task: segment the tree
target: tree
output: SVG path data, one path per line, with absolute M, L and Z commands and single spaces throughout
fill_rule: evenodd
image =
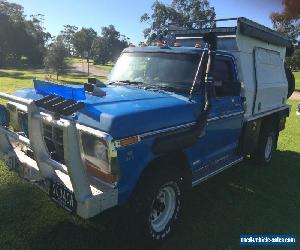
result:
M 45 50 L 45 45 L 50 36 L 50 34 L 44 31 L 42 24 L 43 16 L 39 14 L 31 16 L 31 19 L 26 19 L 23 7 L 20 5 L 1 0 L 0 1 L 0 65 L 15 64 L 20 63 L 22 57 L 25 57 L 29 63 L 39 65 L 42 63 Z
M 111 45 L 109 42 L 109 41 L 102 37 L 97 37 L 94 41 L 94 42 L 92 46 L 91 54 L 95 64 L 105 64 L 109 62 L 111 55 Z
M 105 64 L 110 61 L 115 61 L 118 57 L 123 49 L 128 46 L 128 39 L 130 39 L 123 35 L 122 35 L 117 31 L 113 25 L 110 25 L 106 27 L 102 27 L 102 29 L 101 36 L 96 38 L 92 46 L 92 59 L 93 57 L 95 63 L 101 64 Z
M 64 25 L 64 30 L 61 31 L 60 34 L 62 37 L 63 41 L 65 44 L 68 51 L 69 57 L 72 53 L 74 48 L 73 47 L 72 40 L 73 42 L 74 34 L 77 32 L 78 28 L 78 27 L 70 25 Z
M 92 45 L 94 40 L 97 36 L 97 32 L 91 28 L 82 28 L 81 30 L 76 32 L 73 36 L 72 41 L 72 43 L 77 54 L 81 56 L 82 57 L 84 57 L 84 53 L 86 52 L 90 53 Z
M 152 14 L 146 13 L 141 16 L 140 21 L 146 23 L 150 26 L 144 30 L 144 36 L 150 43 L 156 39 L 161 36 L 167 31 L 169 23 L 176 23 L 182 27 L 191 28 L 200 28 L 205 26 L 208 24 L 198 23 L 191 23 L 203 20 L 211 20 L 215 19 L 215 11 L 213 7 L 210 7 L 209 0 L 173 0 L 170 5 L 165 4 L 157 0 L 152 4 Z
M 291 39 L 292 39 L 294 43 L 296 42 L 300 35 L 300 1 L 298 0 L 283 0 L 282 3 L 284 5 L 284 9 L 281 13 L 277 12 L 272 13 L 270 17 L 272 21 L 274 29 L 286 35 Z
M 300 50 L 298 49 L 296 49 L 294 53 L 291 57 L 286 57 L 286 60 L 285 61 L 289 68 L 293 71 L 300 70 Z
M 45 67 L 50 71 L 55 72 L 58 80 L 58 76 L 63 73 L 68 69 L 68 66 L 65 59 L 68 54 L 68 51 L 62 39 L 56 39 L 56 41 L 49 45 L 49 47 L 44 60 Z

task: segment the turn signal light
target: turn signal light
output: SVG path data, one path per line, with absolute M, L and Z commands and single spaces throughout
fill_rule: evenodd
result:
M 134 136 L 132 137 L 131 137 L 120 140 L 120 145 L 123 146 L 134 144 L 139 142 L 139 138 L 138 136 Z
M 197 43 L 195 44 L 195 48 L 201 48 L 201 44 Z
M 108 173 L 101 171 L 96 167 L 92 164 L 88 162 L 87 167 L 87 171 L 89 175 L 93 176 L 110 183 L 114 183 L 118 181 L 118 176 Z
M 174 47 L 181 47 L 181 44 L 177 42 L 175 42 L 174 45 Z

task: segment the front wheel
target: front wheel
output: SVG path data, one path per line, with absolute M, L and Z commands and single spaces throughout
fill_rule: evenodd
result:
M 178 174 L 176 174 L 176 169 L 160 172 L 153 175 L 149 178 L 145 178 L 139 185 L 139 189 L 135 196 L 132 206 L 135 208 L 135 216 L 138 220 L 139 231 L 143 233 L 144 238 L 154 244 L 158 244 L 167 238 L 172 231 L 182 210 L 184 186 L 183 183 L 183 178 Z
M 175 181 L 171 181 L 166 183 L 157 190 L 156 189 L 156 194 L 152 199 L 149 216 L 148 217 L 148 221 L 149 221 L 147 226 L 150 234 L 151 240 L 158 241 L 162 240 L 170 233 L 174 223 L 176 222 L 179 212 L 181 208 L 181 192 L 178 183 L 174 182 Z

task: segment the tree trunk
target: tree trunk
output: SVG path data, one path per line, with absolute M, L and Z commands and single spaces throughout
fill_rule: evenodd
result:
M 58 80 L 58 75 L 59 75 L 57 71 L 56 78 L 57 82 Z

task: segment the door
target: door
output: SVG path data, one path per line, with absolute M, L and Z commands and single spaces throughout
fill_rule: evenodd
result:
M 212 107 L 209 116 L 205 135 L 201 138 L 199 140 L 193 149 L 193 153 L 198 156 L 193 159 L 193 167 L 194 171 L 203 171 L 203 174 L 208 174 L 212 168 L 206 166 L 213 165 L 221 160 L 229 157 L 233 155 L 238 146 L 239 138 L 243 123 L 243 107 L 240 95 L 237 91 L 237 81 L 233 59 L 227 56 L 217 56 L 215 63 L 215 67 L 213 75 L 214 76 L 215 96 L 212 101 Z

